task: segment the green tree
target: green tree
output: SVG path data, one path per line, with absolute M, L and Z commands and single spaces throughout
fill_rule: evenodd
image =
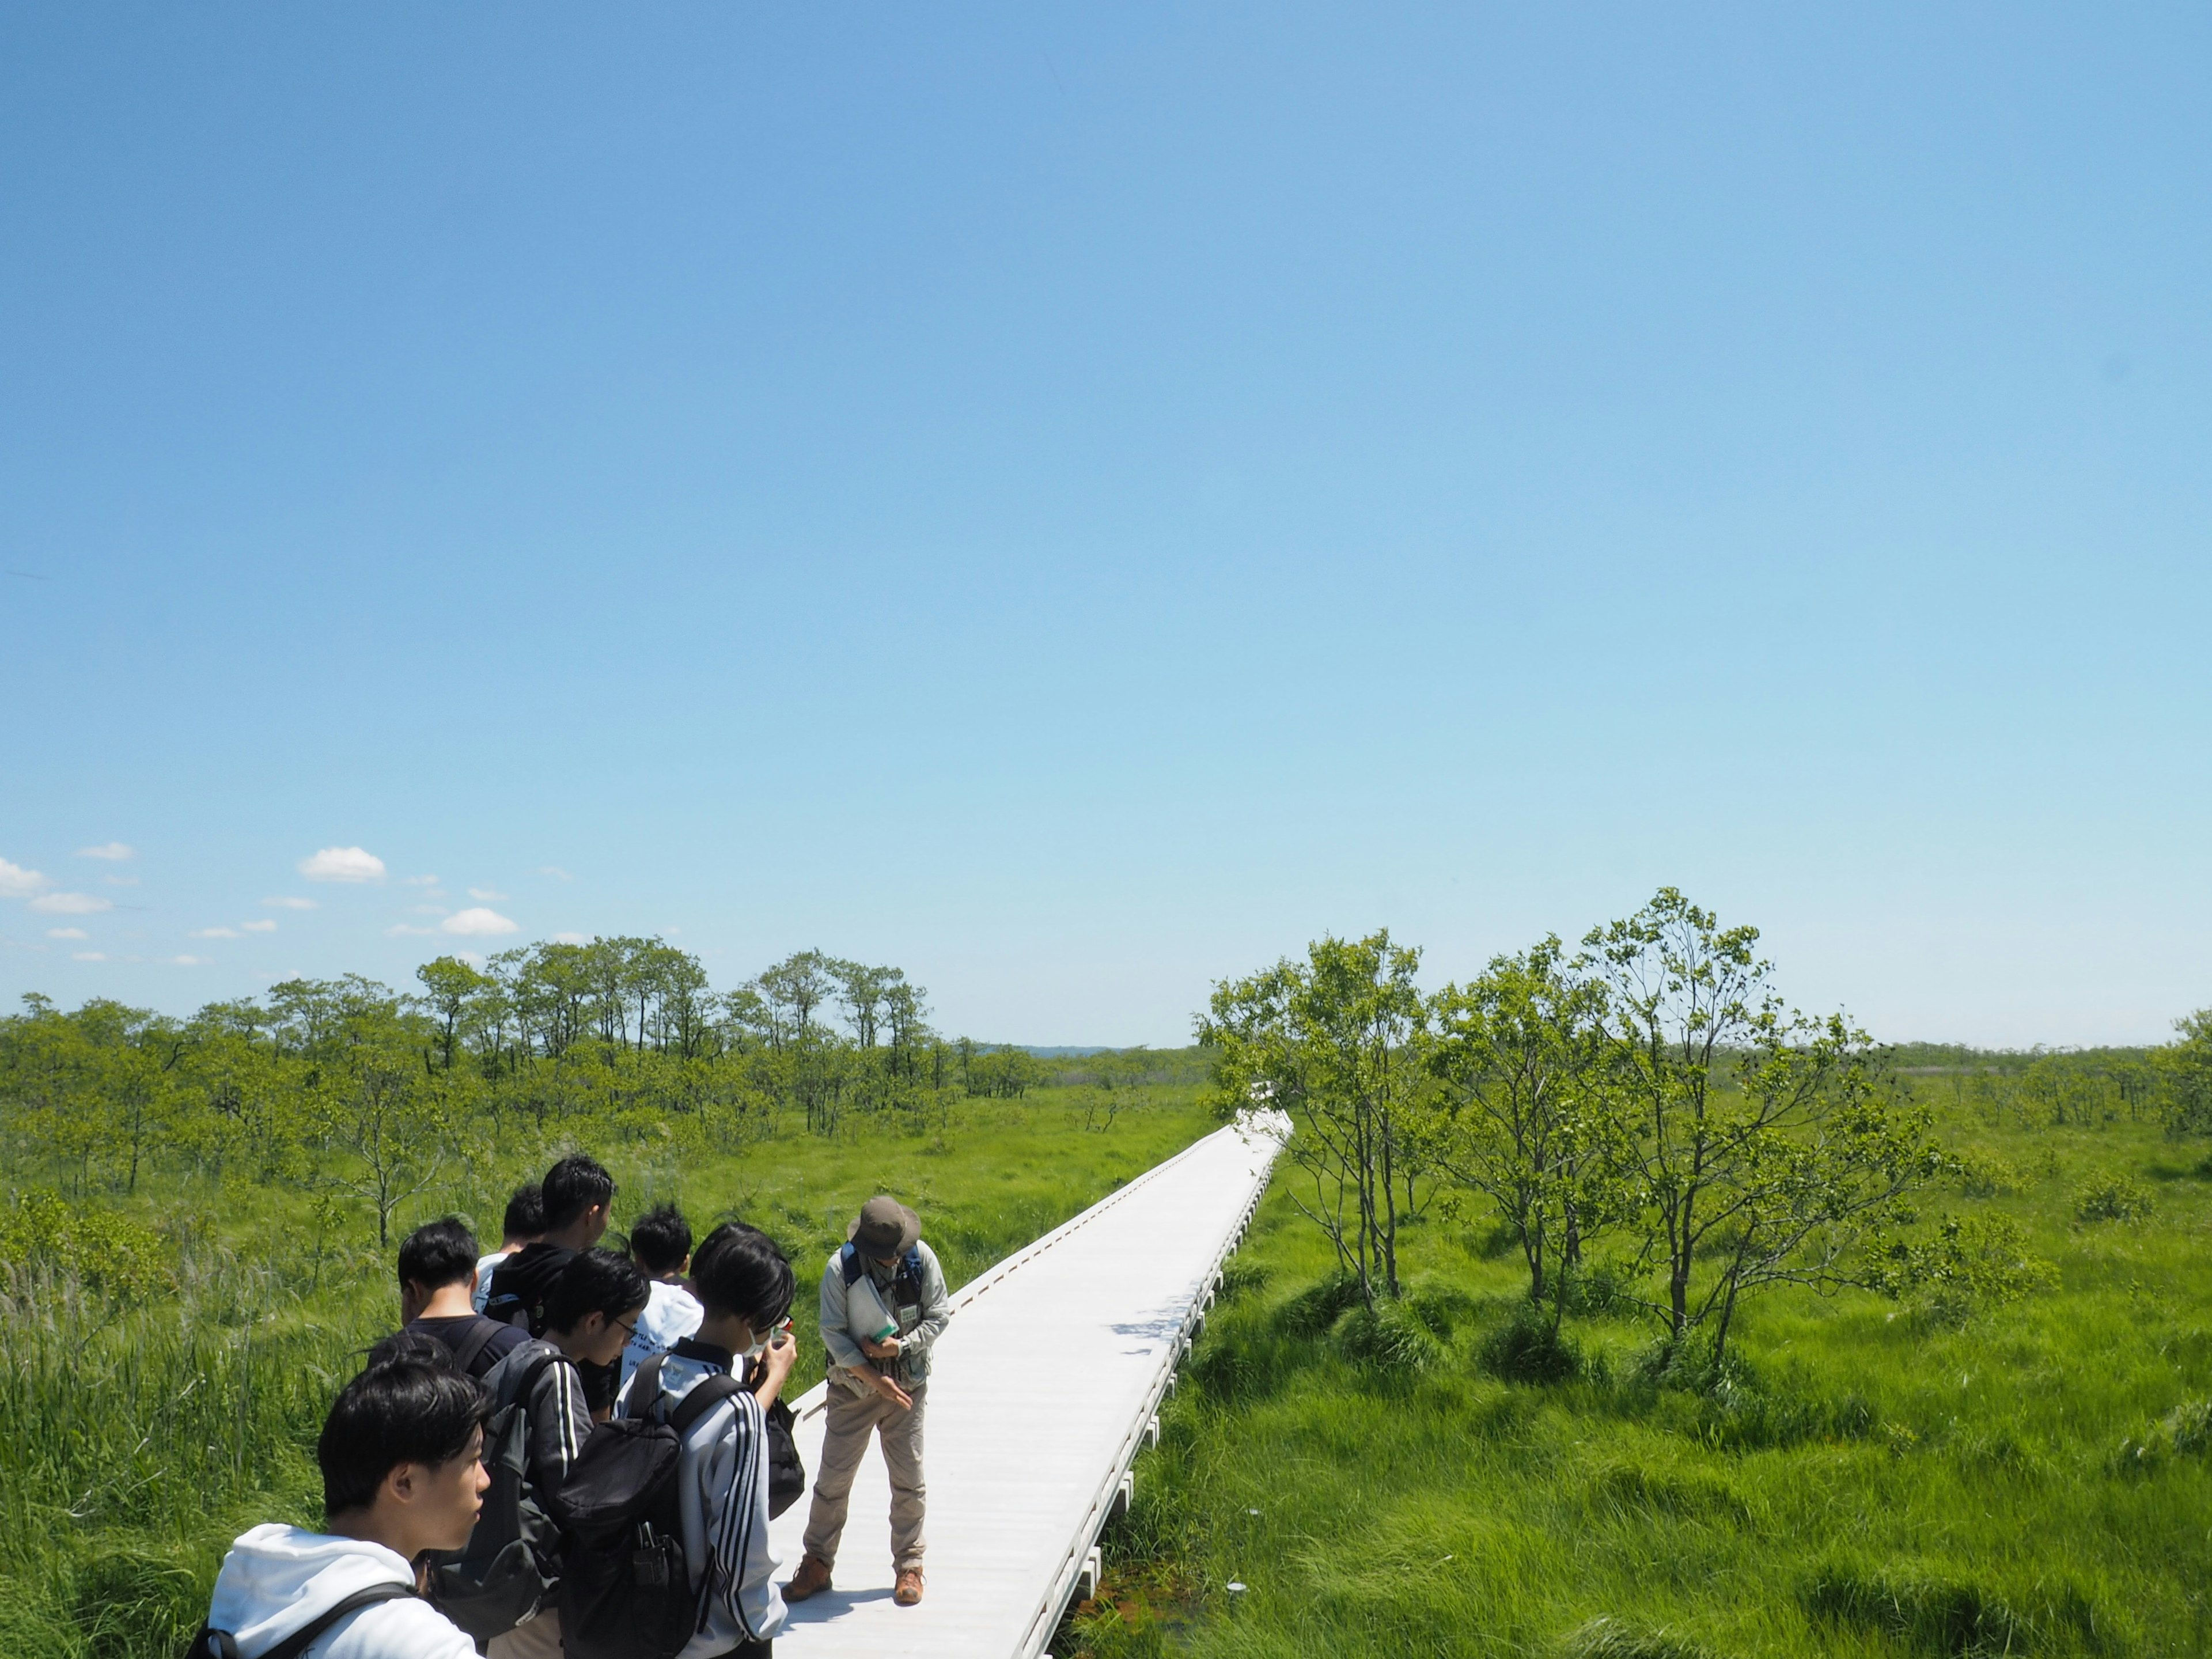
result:
M 1301 1209 L 1324 1231 L 1370 1308 L 1376 1293 L 1398 1296 L 1397 1232 L 1401 1212 L 1396 1186 L 1406 1157 L 1405 1131 L 1422 1110 L 1426 1010 L 1415 982 L 1420 953 L 1393 944 L 1386 929 L 1354 942 L 1328 936 L 1310 945 L 1304 963 L 1287 958 L 1249 978 L 1215 985 L 1207 1017 L 1196 1022 L 1199 1041 L 1218 1053 L 1216 1081 L 1224 1108 L 1268 1103 L 1289 1112 L 1295 1129 L 1285 1152 L 1314 1182 L 1314 1202 L 1296 1199 Z
M 1530 1301 L 1540 1304 L 1554 1288 L 1564 1309 L 1564 1269 L 1577 1265 L 1583 1243 L 1620 1210 L 1616 1176 L 1622 1139 L 1613 1094 L 1606 1086 L 1601 986 L 1569 971 L 1560 940 L 1553 935 L 1524 952 L 1494 958 L 1482 975 L 1465 987 L 1448 985 L 1431 1002 L 1436 1037 L 1428 1062 L 1444 1086 L 1435 1119 L 1431 1157 L 1443 1172 L 1487 1197 L 1518 1243 L 1528 1271 Z
M 454 957 L 442 956 L 418 967 L 415 975 L 425 988 L 421 1000 L 438 1024 L 443 1067 L 450 1073 L 470 1015 L 495 983 L 490 976 Z
M 1838 1016 L 1811 1021 L 1786 1008 L 1771 988 L 1771 964 L 1755 957 L 1756 928 L 1720 928 L 1715 917 L 1667 887 L 1634 916 L 1594 931 L 1585 939 L 1586 962 L 1605 986 L 1604 1024 L 1613 1085 L 1622 1091 L 1629 1139 L 1622 1167 L 1648 1221 L 1647 1258 L 1664 1267 L 1666 1302 L 1656 1306 L 1673 1342 L 1710 1328 L 1714 1362 L 1723 1358 L 1735 1314 L 1744 1295 L 1784 1281 L 1826 1289 L 1854 1281 L 1857 1247 L 1902 1217 L 1905 1194 L 1943 1167 L 1923 1114 L 1898 1105 L 1868 1038 Z

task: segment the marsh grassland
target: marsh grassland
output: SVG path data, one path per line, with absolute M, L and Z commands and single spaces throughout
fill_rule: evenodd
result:
M 1530 1365 L 1524 1268 L 1510 1239 L 1476 1216 L 1425 1215 L 1406 1230 L 1407 1296 L 1380 1325 L 1364 1317 L 1322 1236 L 1296 1212 L 1279 1176 L 1139 1474 L 1139 1502 L 1109 1547 L 1113 1580 L 1067 1632 L 1097 1659 L 1182 1650 L 1200 1655 L 1543 1655 L 1685 1659 L 1690 1656 L 2192 1655 L 2212 1648 L 2212 1162 L 2144 1121 L 2000 1128 L 1977 1105 L 1989 1092 L 1939 1076 L 1917 1079 L 1962 1169 L 1919 1195 L 1928 1212 L 2012 1218 L 2049 1276 L 1998 1307 L 1781 1290 L 1746 1310 L 1735 1357 L 1718 1376 L 1653 1376 L 1654 1325 L 1608 1305 L 1601 1274 L 1570 1300 L 1559 1360 Z

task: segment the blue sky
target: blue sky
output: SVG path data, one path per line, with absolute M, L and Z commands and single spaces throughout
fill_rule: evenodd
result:
M 1881 1035 L 2023 1044 L 2154 1040 L 2212 994 L 2207 527 L 2212 527 L 2212 133 L 2202 94 L 2212 17 L 2196 7 L 1574 8 L 842 8 L 15 5 L 0 27 L 0 994 L 112 995 L 179 1012 L 296 973 L 406 976 L 428 955 L 572 933 L 666 931 L 726 986 L 803 945 L 906 966 L 949 1031 L 1034 1042 L 1179 1042 L 1209 986 L 1329 931 L 1391 927 L 1443 975 L 1629 911 L 1662 883 L 1761 928 L 1796 1000 L 1847 1008 Z M 310 880 L 302 861 L 363 848 L 381 878 Z

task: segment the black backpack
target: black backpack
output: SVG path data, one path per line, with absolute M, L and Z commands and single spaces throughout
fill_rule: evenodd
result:
M 468 1543 L 460 1552 L 437 1552 L 431 1556 L 430 1597 L 441 1612 L 482 1646 L 517 1626 L 545 1603 L 556 1581 L 557 1528 L 548 1510 L 548 1495 L 537 1491 L 528 1477 L 531 1398 L 547 1366 L 566 1362 L 552 1346 L 535 1340 L 519 1345 L 500 1361 L 487 1380 L 495 1382 L 494 1409 L 483 1429 L 483 1462 L 491 1479 Z
M 694 1388 L 662 1425 L 647 1416 L 659 1393 L 659 1355 L 641 1364 L 632 1381 L 628 1414 L 597 1426 L 553 1503 L 565 1529 L 559 1593 L 562 1646 L 566 1659 L 673 1659 L 704 1624 L 707 1577 L 693 1589 L 682 1541 L 677 1480 L 684 1437 L 714 1407 L 744 1390 L 738 1380 L 724 1372 L 708 1376 Z
M 415 1595 L 412 1588 L 395 1582 L 370 1586 L 345 1596 L 291 1635 L 264 1652 L 258 1659 L 295 1659 L 341 1619 L 362 1607 Z M 204 1626 L 185 1651 L 184 1659 L 239 1659 L 239 1650 L 233 1632 Z

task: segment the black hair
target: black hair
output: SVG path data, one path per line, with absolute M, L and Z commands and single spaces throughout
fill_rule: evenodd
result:
M 744 1317 L 758 1334 L 784 1317 L 791 1306 L 796 1283 L 788 1259 L 764 1232 L 742 1223 L 732 1222 L 717 1226 L 700 1245 L 693 1256 L 692 1283 L 698 1299 L 709 1313 Z
M 543 1194 L 539 1183 L 531 1182 L 517 1188 L 506 1206 L 502 1224 L 503 1240 L 535 1239 L 546 1231 Z
M 368 1350 L 363 1360 L 364 1370 L 407 1358 L 453 1369 L 453 1350 L 426 1331 L 410 1325 L 386 1337 Z
M 463 1455 L 489 1412 L 490 1398 L 477 1381 L 446 1366 L 410 1355 L 368 1367 L 339 1391 L 318 1440 L 317 1455 L 323 1478 L 325 1514 L 331 1516 L 368 1506 L 393 1468 L 404 1464 L 443 1465 Z
M 542 1183 L 543 1222 L 545 1232 L 555 1232 L 568 1227 L 595 1205 L 611 1205 L 617 1188 L 610 1174 L 589 1155 L 575 1154 L 562 1159 L 549 1170 Z
M 641 1270 L 626 1256 L 608 1249 L 597 1248 L 576 1254 L 564 1266 L 545 1297 L 544 1328 L 552 1331 L 570 1331 L 587 1315 L 597 1311 L 611 1320 L 643 1307 L 649 1299 L 649 1285 Z
M 690 1226 L 673 1204 L 664 1204 L 641 1215 L 633 1225 L 629 1236 L 630 1255 L 648 1272 L 657 1275 L 678 1271 L 691 1251 L 692 1236 Z
M 398 1277 L 402 1286 L 415 1283 L 432 1291 L 467 1279 L 473 1273 L 480 1253 L 473 1233 L 459 1217 L 448 1216 L 417 1228 L 403 1243 L 398 1255 Z

